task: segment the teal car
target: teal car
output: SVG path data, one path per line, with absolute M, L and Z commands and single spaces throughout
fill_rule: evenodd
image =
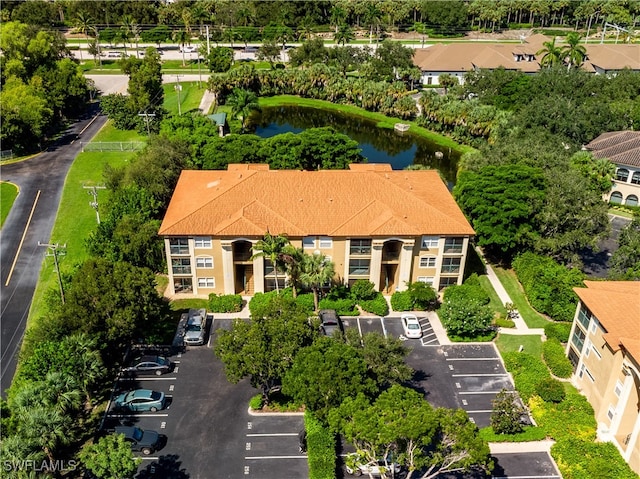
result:
M 155 412 L 164 408 L 166 404 L 166 398 L 164 393 L 145 389 L 137 389 L 121 394 L 114 401 L 115 409 L 132 412 L 144 412 L 146 411 Z

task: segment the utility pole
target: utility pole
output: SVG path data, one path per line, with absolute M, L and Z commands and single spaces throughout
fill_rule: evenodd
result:
M 207 56 L 211 55 L 210 54 L 210 42 L 209 29 L 209 25 L 206 25 L 206 29 L 207 47 Z
M 54 244 L 49 244 L 38 242 L 38 246 L 50 248 L 51 253 L 46 253 L 46 256 L 53 256 L 54 260 L 55 268 L 57 275 L 61 297 L 62 304 L 65 304 L 64 291 L 58 260 L 58 255 L 62 255 L 67 254 L 63 251 L 58 250 L 66 248 L 66 242 L 64 245 Z
M 181 88 L 180 81 L 179 79 L 184 75 L 175 75 L 177 83 L 176 87 L 178 99 L 178 105 L 179 115 L 181 115 L 181 103 L 180 94 Z
M 140 113 L 137 115 L 145 118 L 146 127 L 147 127 L 148 136 L 150 136 L 150 130 L 149 121 L 149 117 L 155 117 L 156 115 L 152 113 L 153 114 L 145 113 Z
M 107 188 L 104 186 L 83 186 L 83 189 L 89 190 L 88 194 L 92 196 L 94 200 L 89 202 L 90 206 L 96 210 L 97 223 L 100 224 L 99 206 L 98 199 L 98 194 L 97 190 L 103 190 Z

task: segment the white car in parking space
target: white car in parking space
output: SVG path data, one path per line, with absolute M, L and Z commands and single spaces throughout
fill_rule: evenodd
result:
M 401 317 L 402 327 L 403 325 L 404 335 L 408 338 L 413 338 L 418 339 L 422 337 L 422 328 L 416 316 L 412 314 L 403 314 Z
M 183 53 L 192 53 L 197 51 L 198 49 L 199 48 L 195 45 L 185 45 L 181 47 L 180 48 L 180 52 Z

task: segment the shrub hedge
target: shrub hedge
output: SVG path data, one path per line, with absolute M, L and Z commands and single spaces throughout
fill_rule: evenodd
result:
M 356 301 L 370 300 L 375 299 L 377 291 L 375 291 L 373 282 L 369 281 L 370 280 L 358 279 L 351 285 L 350 290 L 352 295 Z
M 526 252 L 515 259 L 512 264 L 518 278 L 531 305 L 537 310 L 548 315 L 555 320 L 562 321 L 572 321 L 576 309 L 577 297 L 572 288 L 576 286 L 582 286 L 585 275 L 576 268 L 570 269 L 556 262 L 550 258 L 532 253 Z
M 554 339 L 549 339 L 543 343 L 543 357 L 545 362 L 553 374 L 558 377 L 565 378 L 570 377 L 573 371 L 573 367 L 570 361 L 565 354 L 565 349 L 557 339 L 553 338 Z
M 514 328 L 515 324 L 513 320 L 507 318 L 501 317 L 499 317 L 494 320 L 494 324 L 496 327 L 507 328 Z
M 614 445 L 609 442 L 594 442 L 568 436 L 557 441 L 551 448 L 551 452 L 557 464 L 564 479 L 582 479 L 605 478 L 628 479 L 637 479 L 638 477 L 623 459 Z
M 521 352 L 505 352 L 503 358 L 506 369 L 512 374 L 516 388 L 524 401 L 528 401 L 533 396 L 537 393 L 537 387 L 540 381 L 551 378 L 550 374 L 546 366 L 541 360 L 530 354 Z
M 332 309 L 336 310 L 339 315 L 348 316 L 356 316 L 360 313 L 356 307 L 355 300 L 351 299 L 344 299 L 332 300 L 328 298 L 323 298 L 319 303 L 319 309 Z
M 249 309 L 252 316 L 254 316 L 257 309 L 259 309 L 277 295 L 277 291 L 272 291 L 265 293 L 255 293 L 249 303 Z M 314 311 L 314 301 L 312 293 L 306 293 L 302 294 L 298 294 L 295 300 L 297 304 L 303 307 L 306 311 L 310 313 Z M 279 291 L 282 297 L 293 298 L 292 288 L 286 288 Z
M 568 342 L 569 337 L 572 325 L 572 323 L 566 322 L 558 322 L 556 323 L 549 323 L 544 327 L 545 335 L 548 339 L 557 339 L 559 342 L 564 343 Z
M 407 291 L 397 291 L 392 294 L 391 299 L 391 305 L 394 311 L 411 311 L 413 306 L 413 302 L 410 293 Z
M 480 429 L 479 434 L 481 438 L 488 442 L 517 442 L 538 441 L 546 439 L 546 433 L 543 428 L 535 426 L 526 426 L 523 432 L 514 434 L 498 434 L 494 432 L 492 427 L 488 426 Z
M 335 436 L 326 428 L 321 423 L 313 414 L 308 411 L 304 415 L 307 443 L 307 457 L 309 468 L 309 479 L 332 479 L 336 477 L 336 445 Z
M 240 312 L 242 309 L 243 301 L 241 295 L 218 295 L 213 293 L 209 295 L 208 309 L 215 313 L 227 313 Z
M 532 415 L 538 425 L 545 429 L 547 436 L 555 440 L 570 437 L 574 437 L 593 441 L 596 436 L 596 422 L 593 409 L 585 397 L 580 394 L 575 388 L 569 387 L 564 400 L 559 403 L 545 402 L 538 396 L 532 397 L 529 401 L 529 407 Z
M 382 293 L 378 292 L 373 299 L 365 300 L 359 300 L 359 304 L 362 309 L 367 312 L 380 316 L 385 316 L 389 314 L 389 306 Z
M 549 378 L 543 380 L 538 383 L 537 388 L 537 392 L 540 397 L 546 402 L 551 402 L 558 403 L 562 401 L 566 396 L 565 389 L 563 383 L 553 378 Z
M 255 410 L 259 410 L 262 408 L 263 404 L 263 399 L 262 394 L 255 394 L 250 400 L 249 405 L 251 409 Z

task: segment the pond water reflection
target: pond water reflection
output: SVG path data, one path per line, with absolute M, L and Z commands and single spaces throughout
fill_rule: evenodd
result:
M 451 187 L 455 182 L 458 160 L 461 153 L 439 145 L 411 133 L 398 133 L 393 130 L 376 127 L 375 123 L 369 120 L 339 112 L 296 106 L 264 107 L 261 112 L 252 115 L 250 128 L 255 128 L 255 135 L 265 138 L 288 132 L 298 133 L 309 128 L 332 126 L 335 130 L 348 136 L 359 143 L 363 155 L 372 163 L 390 163 L 393 169 L 402 169 L 413 164 L 421 164 L 440 170 Z

